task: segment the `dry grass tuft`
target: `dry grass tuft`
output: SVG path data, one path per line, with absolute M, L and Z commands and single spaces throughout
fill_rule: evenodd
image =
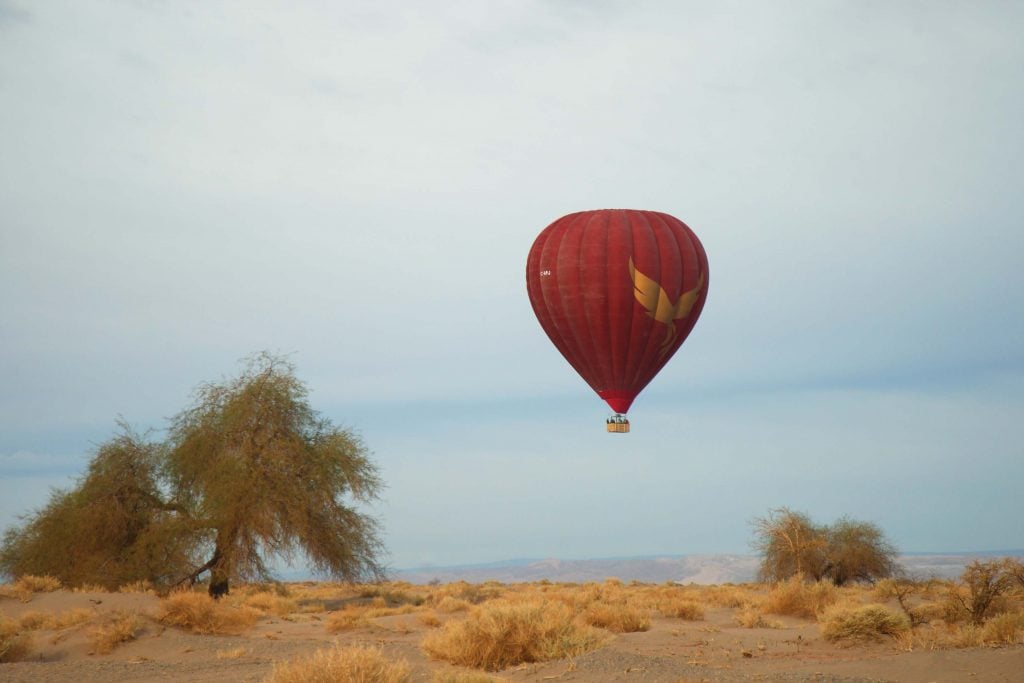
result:
M 21 614 L 17 621 L 18 628 L 23 631 L 44 630 L 58 630 L 86 622 L 94 618 L 97 613 L 84 608 L 77 608 L 57 614 L 37 611 L 27 611 Z
M 333 612 L 328 615 L 325 623 L 328 631 L 334 633 L 366 627 L 370 625 L 364 609 L 348 605 L 345 609 Z
M 838 592 L 836 588 L 831 582 L 825 581 L 813 583 L 805 583 L 798 575 L 773 587 L 765 599 L 762 608 L 764 612 L 774 614 L 795 616 L 809 618 L 815 618 L 838 600 Z
M 576 623 L 572 609 L 559 602 L 539 601 L 510 602 L 506 600 L 497 600 L 478 606 L 465 621 L 449 622 L 442 629 L 432 632 L 423 640 L 422 647 L 429 655 L 458 665 L 489 670 L 496 670 L 523 663 L 540 662 L 577 655 L 600 646 L 607 637 L 595 629 Z
M 147 580 L 140 580 L 120 586 L 117 590 L 121 593 L 140 594 L 156 595 L 156 590 L 153 584 Z
M 756 606 L 748 604 L 735 612 L 733 619 L 739 625 L 745 628 L 774 628 L 772 629 L 782 628 L 781 622 L 774 620 L 769 620 L 765 616 Z
M 31 634 L 14 632 L 13 629 L 9 632 L 4 628 L 5 624 L 0 623 L 0 664 L 5 663 L 11 663 L 24 660 L 32 653 L 33 647 L 33 643 Z
M 424 625 L 430 628 L 436 628 L 440 626 L 442 622 L 434 613 L 428 612 L 419 615 L 418 620 Z
M 104 616 L 98 625 L 88 630 L 86 636 L 94 652 L 100 654 L 108 654 L 121 644 L 135 639 L 141 627 L 141 622 L 137 614 L 132 612 L 114 611 Z
M 679 597 L 665 598 L 659 602 L 657 607 L 662 616 L 678 618 L 691 621 L 704 619 L 705 611 L 703 607 L 695 601 Z
M 896 613 L 881 605 L 873 604 L 857 607 L 835 607 L 825 612 L 822 617 L 821 631 L 826 640 L 834 642 L 845 641 L 849 642 L 854 641 L 880 640 L 885 636 L 895 636 L 910 630 L 910 623 L 904 615 Z
M 587 624 L 617 633 L 638 632 L 649 630 L 651 625 L 650 614 L 645 610 L 639 609 L 628 604 L 593 603 L 583 612 L 582 618 Z
M 260 616 L 256 610 L 244 606 L 236 607 L 218 603 L 206 594 L 186 591 L 175 593 L 162 600 L 157 620 L 164 624 L 181 628 L 200 634 L 239 634 L 254 624 Z
M 245 596 L 240 601 L 242 605 L 250 607 L 257 610 L 262 613 L 267 613 L 282 617 L 299 611 L 299 604 L 294 600 L 290 598 L 266 592 L 261 592 Z
M 38 593 L 53 592 L 59 590 L 62 586 L 60 580 L 51 576 L 44 576 L 24 575 L 18 579 L 15 586 L 21 589 L 26 590 L 32 593 Z
M 1024 642 L 1024 612 L 1000 614 L 988 620 L 981 629 L 981 637 L 984 643 L 995 645 L 1011 645 Z
M 436 608 L 439 611 L 445 613 L 452 613 L 464 611 L 468 611 L 471 607 L 471 603 L 463 599 L 457 598 L 450 596 L 445 596 L 438 601 Z
M 403 683 L 409 680 L 411 668 L 404 660 L 389 662 L 380 650 L 371 647 L 356 646 L 317 651 L 312 656 L 286 663 L 275 664 L 273 672 L 265 679 L 265 683 Z
M 223 650 L 216 650 L 216 658 L 219 660 L 231 660 L 238 659 L 246 655 L 247 651 L 245 647 L 238 647 L 233 649 Z
M 458 672 L 454 673 L 448 672 L 435 672 L 431 679 L 431 683 L 499 683 L 504 679 L 497 679 L 485 674 L 473 672 L 471 673 Z

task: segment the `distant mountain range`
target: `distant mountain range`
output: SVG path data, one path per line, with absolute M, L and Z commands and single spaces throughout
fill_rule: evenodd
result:
M 544 580 L 576 583 L 603 580 L 612 576 L 624 581 L 655 583 L 669 582 L 704 584 L 743 583 L 755 581 L 759 559 L 755 555 L 674 555 L 578 560 L 544 559 L 519 559 L 485 564 L 442 567 L 423 567 L 391 571 L 390 578 L 421 584 L 437 581 L 444 583 L 459 581 L 473 582 L 498 581 L 504 583 L 529 582 Z M 900 564 L 912 575 L 925 577 L 952 578 L 961 574 L 965 566 L 976 559 L 1009 556 L 1024 558 L 1024 550 L 964 553 L 906 554 L 899 557 Z

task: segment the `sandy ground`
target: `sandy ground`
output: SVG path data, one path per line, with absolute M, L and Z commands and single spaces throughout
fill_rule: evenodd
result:
M 794 618 L 780 618 L 783 628 L 745 629 L 734 624 L 732 608 L 714 608 L 701 622 L 655 617 L 650 631 L 615 635 L 605 647 L 570 660 L 524 665 L 493 674 L 498 681 L 789 681 L 1024 682 L 1024 646 L 904 652 L 889 642 L 843 648 L 823 641 L 816 623 Z M 435 672 L 468 671 L 429 659 L 418 646 L 429 627 L 420 622 L 419 613 L 371 619 L 370 626 L 334 635 L 324 627 L 325 612 L 265 618 L 241 636 L 201 636 L 162 626 L 148 616 L 157 612 L 158 598 L 143 594 L 55 592 L 35 595 L 29 603 L 0 599 L 0 614 L 16 619 L 27 610 L 56 613 L 82 607 L 100 613 L 124 609 L 142 614 L 144 626 L 137 638 L 106 655 L 92 654 L 84 626 L 35 633 L 35 649 L 31 660 L 0 665 L 0 681 L 20 682 L 147 681 L 217 682 L 260 681 L 271 671 L 274 662 L 294 658 L 334 644 L 370 644 L 381 648 L 389 657 L 404 658 L 413 666 L 413 681 L 430 681 Z M 461 616 L 436 614 L 441 621 Z

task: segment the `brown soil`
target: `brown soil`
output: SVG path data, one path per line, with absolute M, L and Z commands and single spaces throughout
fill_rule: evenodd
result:
M 781 616 L 782 627 L 749 629 L 736 626 L 731 608 L 709 608 L 702 622 L 654 617 L 650 631 L 615 635 L 605 647 L 573 659 L 523 665 L 492 674 L 499 681 L 785 681 L 1024 682 L 1024 646 L 901 652 L 892 641 L 843 647 L 823 641 L 816 622 Z M 34 633 L 34 651 L 28 661 L 0 665 L 0 680 L 13 682 L 154 681 L 210 682 L 261 681 L 274 664 L 336 644 L 369 644 L 381 648 L 390 657 L 406 659 L 414 669 L 412 681 L 429 681 L 436 671 L 458 672 L 466 670 L 427 658 L 418 645 L 430 627 L 420 621 L 421 612 L 370 619 L 370 626 L 332 635 L 325 626 L 326 613 L 294 614 L 287 617 L 266 617 L 241 636 L 201 636 L 160 625 L 151 617 L 157 612 L 158 598 L 142 594 L 59 592 L 35 595 L 28 604 L 12 599 L 0 599 L 0 615 L 14 619 L 27 610 L 56 613 L 83 607 L 100 614 L 114 610 L 133 611 L 143 615 L 143 629 L 137 638 L 106 655 L 92 654 L 86 634 L 89 624 Z M 463 618 L 465 613 L 437 614 L 439 621 Z M 240 648 L 245 652 L 234 658 L 227 657 Z

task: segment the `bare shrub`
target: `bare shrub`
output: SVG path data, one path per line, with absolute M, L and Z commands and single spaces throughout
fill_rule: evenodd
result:
M 951 596 L 960 603 L 974 625 L 981 625 L 987 616 L 998 611 L 1000 598 L 1012 588 L 1016 580 L 1014 573 L 1016 562 L 1008 557 L 1002 560 L 984 561 L 975 561 L 968 565 L 960 578 L 969 593 L 969 599 L 965 599 L 960 591 L 952 591 Z
M 582 617 L 586 624 L 618 633 L 649 631 L 651 625 L 650 614 L 646 611 L 623 603 L 613 604 L 599 602 L 591 605 L 583 612 Z
M 94 652 L 101 654 L 108 654 L 121 644 L 135 639 L 141 627 L 141 623 L 137 614 L 131 612 L 115 611 L 102 616 L 99 624 L 87 631 L 86 636 Z
M 199 634 L 237 634 L 246 630 L 257 621 L 259 614 L 256 610 L 245 607 L 238 608 L 219 603 L 205 594 L 185 591 L 172 594 L 161 601 L 157 619 L 160 623 L 181 628 Z
M 830 581 L 822 581 L 808 584 L 799 576 L 795 576 L 777 585 L 771 589 L 764 602 L 763 607 L 764 612 L 773 614 L 797 616 L 807 618 L 815 618 L 827 608 L 836 602 L 839 593 Z
M 490 670 L 496 670 L 522 663 L 545 661 L 577 655 L 597 647 L 604 642 L 606 636 L 591 627 L 576 624 L 572 608 L 557 602 L 529 601 L 513 603 L 505 599 L 486 603 L 476 608 L 466 620 L 448 623 L 442 628 L 427 635 L 422 644 L 423 649 L 431 656 L 459 665 Z
M 363 646 L 319 650 L 310 656 L 285 663 L 275 664 L 272 673 L 265 679 L 265 683 L 404 683 L 410 679 L 411 668 L 406 661 L 389 662 L 379 649 Z
M 822 617 L 821 630 L 825 639 L 834 642 L 844 641 L 851 642 L 871 640 L 880 640 L 884 637 L 897 635 L 910 629 L 910 624 L 906 617 L 892 611 L 881 605 L 874 604 L 857 607 L 837 607 L 827 610 Z
M 762 557 L 759 573 L 761 581 L 774 582 L 785 580 L 795 575 L 805 576 L 817 581 L 828 578 L 837 586 L 859 581 L 870 582 L 893 575 L 897 568 L 895 561 L 897 551 L 876 525 L 843 517 L 830 526 L 814 524 L 806 514 L 783 508 L 773 509 L 765 517 L 753 519 L 755 538 L 751 545 Z

